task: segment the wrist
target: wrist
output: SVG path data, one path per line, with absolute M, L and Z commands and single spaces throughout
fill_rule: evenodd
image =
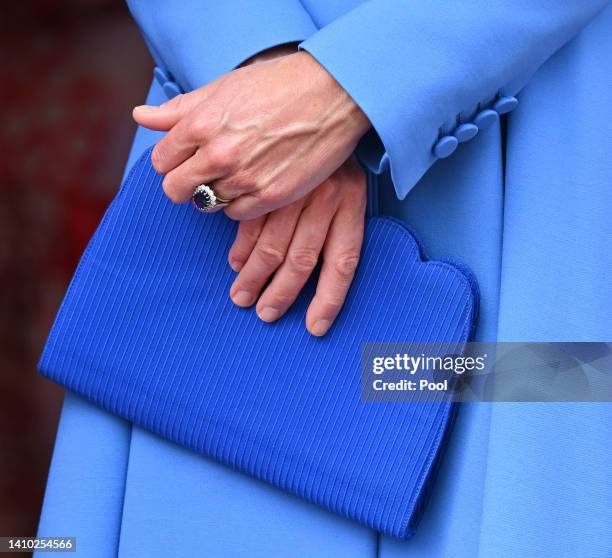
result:
M 314 89 L 313 97 L 329 101 L 328 105 L 336 108 L 338 120 L 344 125 L 344 132 L 356 143 L 372 126 L 370 120 L 360 107 L 334 77 L 307 51 L 300 51 L 295 54 L 291 55 L 292 63 L 303 65 L 303 73 L 308 76 L 308 80 Z

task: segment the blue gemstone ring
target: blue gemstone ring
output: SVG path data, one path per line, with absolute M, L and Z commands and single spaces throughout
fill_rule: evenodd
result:
M 209 213 L 214 212 L 228 205 L 232 201 L 220 197 L 216 195 L 212 186 L 205 184 L 199 184 L 194 190 L 192 197 L 192 203 L 198 211 Z

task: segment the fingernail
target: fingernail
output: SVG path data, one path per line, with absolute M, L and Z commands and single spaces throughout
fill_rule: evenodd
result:
M 276 320 L 281 316 L 281 312 L 277 308 L 271 307 L 265 307 L 257 312 L 260 319 L 265 322 L 272 322 Z
M 230 258 L 229 264 L 233 271 L 238 272 L 241 270 L 244 265 L 244 262 L 240 260 L 232 258 L 231 260 Z
M 232 297 L 233 302 L 237 305 L 244 307 L 252 305 L 254 301 L 253 296 L 250 292 L 246 291 L 237 291 Z
M 317 320 L 313 325 L 311 329 L 311 334 L 318 336 L 324 336 L 330 327 L 332 322 L 329 320 Z
M 145 105 L 135 106 L 134 111 L 137 112 L 142 113 L 146 113 L 155 111 L 159 107 L 155 106 Z

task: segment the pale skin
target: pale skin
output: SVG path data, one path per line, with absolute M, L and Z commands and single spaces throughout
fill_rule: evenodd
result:
M 294 46 L 282 46 L 257 56 L 210 84 L 187 94 L 180 95 L 158 107 L 143 106 L 134 109 L 134 118 L 141 126 L 168 132 L 152 152 L 153 167 L 165 176 L 163 183 L 164 193 L 176 204 L 190 200 L 195 185 L 203 183 L 213 184 L 217 195 L 234 201 L 224 210 L 230 218 L 240 221 L 237 236 L 228 256 L 230 267 L 239 273 L 229 291 L 233 302 L 242 307 L 256 306 L 258 317 L 267 322 L 278 320 L 290 308 L 321 257 L 323 261 L 315 295 L 307 310 L 306 327 L 311 334 L 319 336 L 326 334 L 341 310 L 355 273 L 363 239 L 366 198 L 366 181 L 363 171 L 352 155 L 358 141 L 371 125 L 364 114 L 337 82 L 306 52 L 295 52 Z

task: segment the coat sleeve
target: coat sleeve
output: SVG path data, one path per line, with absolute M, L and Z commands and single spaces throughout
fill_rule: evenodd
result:
M 302 41 L 318 30 L 299 0 L 127 0 L 128 6 L 141 31 L 157 65 L 156 76 L 169 97 L 183 90 L 192 90 L 212 81 L 224 73 L 230 71 L 251 56 L 269 48 L 283 44 Z
M 460 142 L 468 140 L 518 103 L 515 96 L 539 66 L 589 22 L 608 2 L 604 0 L 584 0 L 573 2 L 550 0 L 422 0 L 411 2 L 392 0 L 369 0 L 324 27 L 299 45 L 317 59 L 348 92 L 370 119 L 374 129 L 361 142 L 358 152 L 363 162 L 373 171 L 380 172 L 390 167 L 397 194 L 401 200 L 436 160 L 450 155 Z

